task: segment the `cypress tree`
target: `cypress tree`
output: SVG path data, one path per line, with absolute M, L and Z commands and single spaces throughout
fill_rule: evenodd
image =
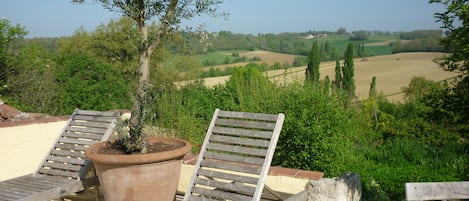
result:
M 345 61 L 344 60 L 344 65 L 342 68 L 343 79 L 342 82 L 342 89 L 348 93 L 349 98 L 351 98 L 355 97 L 355 90 L 354 69 L 354 61 L 353 63 L 354 55 L 354 51 L 355 51 L 353 43 L 349 43 L 349 44 L 345 53 L 344 57 Z
M 376 87 L 376 76 L 373 76 L 372 79 L 370 86 L 369 93 L 369 97 L 375 97 L 377 96 Z
M 316 83 L 319 82 L 320 74 L 319 75 L 320 56 L 319 45 L 317 41 L 316 40 L 313 44 L 312 48 L 308 56 L 308 65 L 306 71 L 306 79 L 307 81 L 311 81 Z
M 335 74 L 334 87 L 337 89 L 341 89 L 342 83 L 342 75 L 340 63 L 338 59 L 336 61 Z

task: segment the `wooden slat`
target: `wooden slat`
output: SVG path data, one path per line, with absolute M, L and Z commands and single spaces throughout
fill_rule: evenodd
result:
M 232 174 L 224 172 L 219 172 L 211 170 L 200 168 L 197 173 L 197 175 L 202 176 L 209 178 L 215 178 L 229 180 L 236 181 L 244 183 L 252 184 L 256 184 L 258 182 L 258 178 L 241 175 L 236 174 Z
M 269 145 L 269 141 L 265 140 L 256 139 L 248 138 L 244 138 L 225 136 L 212 134 L 210 138 L 210 141 L 213 142 L 223 142 L 233 144 L 245 145 L 249 146 L 264 147 L 268 147 Z
M 232 182 L 228 183 L 215 180 L 211 180 L 199 178 L 197 178 L 194 182 L 195 184 L 202 185 L 208 187 L 213 187 L 218 190 L 230 192 L 235 192 L 239 194 L 247 195 L 248 196 L 252 196 L 256 190 L 255 186 L 247 186 L 240 183 L 234 182 Z
M 78 110 L 77 109 L 76 114 L 81 115 L 98 116 L 112 117 L 116 117 L 116 113 L 115 112 L 101 111 L 82 110 Z
M 446 200 L 465 199 L 469 199 L 469 181 L 465 181 L 461 182 L 430 182 L 408 183 L 405 184 L 406 196 L 406 200 Z
M 63 150 L 53 150 L 52 152 L 51 150 L 51 155 L 63 156 L 67 156 L 81 158 L 86 158 L 85 154 L 83 153 L 85 152 L 74 152 Z
M 201 194 L 205 195 L 205 197 L 211 196 L 217 198 L 236 201 L 247 201 L 252 199 L 248 196 L 223 191 L 206 189 L 195 187 L 194 187 L 192 192 L 194 193 Z M 212 199 L 215 200 L 217 199 Z
M 108 117 L 92 116 L 76 115 L 74 118 L 74 120 L 83 120 L 87 121 L 102 122 L 107 122 L 109 123 L 111 122 L 116 118 L 112 117 Z
M 78 165 L 70 164 L 61 163 L 57 162 L 49 162 L 47 163 L 43 163 L 43 167 L 48 167 L 56 169 L 60 169 L 69 171 L 73 171 L 78 172 L 80 171 L 82 167 Z
M 86 145 L 91 145 L 97 142 L 97 141 L 93 140 L 95 141 L 87 140 L 81 140 L 74 138 L 60 138 L 58 141 L 58 143 L 67 143 L 71 144 Z
M 237 127 L 246 128 L 257 129 L 272 130 L 275 126 L 275 122 L 265 122 L 247 121 L 243 120 L 227 119 L 217 119 L 215 123 L 218 126 L 222 125 L 223 126 Z
M 226 170 L 234 171 L 239 172 L 253 174 L 260 174 L 261 170 L 261 167 L 250 166 L 235 164 L 231 164 L 219 162 L 216 162 L 208 160 L 205 160 L 201 162 L 201 167 L 206 167 L 219 169 Z
M 57 145 L 56 143 L 54 147 L 56 148 L 70 150 L 81 151 L 85 151 L 89 146 L 80 145 L 70 144 L 62 144 L 58 143 Z
M 253 130 L 237 128 L 233 128 L 221 127 L 215 126 L 212 131 L 213 133 L 218 134 L 223 134 L 235 136 L 241 136 L 246 137 L 257 138 L 270 139 L 272 135 L 272 132 L 265 131 Z
M 99 128 L 80 127 L 69 127 L 66 129 L 68 132 L 72 132 L 87 133 L 92 133 L 101 134 L 105 133 L 107 129 Z
M 81 133 L 71 132 L 67 132 L 62 135 L 62 136 L 66 137 L 75 138 L 87 139 L 94 140 L 101 140 L 103 136 L 102 134 L 97 134 Z
M 39 169 L 39 171 L 38 172 L 42 174 L 57 176 L 70 177 L 74 179 L 78 179 L 79 178 L 79 174 L 77 172 L 73 172 L 65 171 L 54 169 L 46 169 L 42 168 L 44 169 Z
M 222 144 L 213 144 L 215 143 L 207 145 L 207 149 L 212 150 L 217 150 L 222 151 L 235 153 L 240 154 L 245 154 L 253 156 L 265 156 L 266 152 L 267 154 L 267 149 L 248 148 L 248 147 L 237 146 Z
M 227 161 L 241 163 L 256 165 L 261 165 L 265 162 L 264 158 L 254 157 L 243 156 L 237 155 L 233 155 L 221 153 L 209 152 L 205 152 L 204 157 L 209 159 L 213 159 Z
M 74 158 L 70 158 L 65 156 L 51 156 L 53 155 L 46 157 L 46 161 L 53 161 L 67 163 L 79 165 L 84 165 L 86 161 L 87 160 L 82 160 Z
M 104 128 L 108 129 L 107 128 L 109 125 L 109 123 L 99 122 L 83 121 L 72 121 L 71 123 L 70 121 L 70 126 L 74 126 L 87 127 Z
M 278 115 L 273 114 L 253 113 L 246 112 L 230 111 L 225 111 L 221 110 L 217 113 L 219 117 L 234 118 L 250 119 L 257 120 L 274 121 L 275 123 L 276 119 L 277 121 Z

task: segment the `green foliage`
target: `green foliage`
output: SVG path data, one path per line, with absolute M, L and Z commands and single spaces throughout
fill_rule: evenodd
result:
M 7 63 L 9 46 L 12 41 L 17 38 L 21 38 L 27 34 L 28 33 L 25 28 L 21 26 L 18 23 L 15 27 L 11 25 L 9 20 L 5 18 L 1 18 L 3 19 L 0 19 L 0 88 L 3 88 L 3 85 L 6 83 L 7 79 L 7 75 L 11 69 Z
M 416 31 L 406 32 L 401 32 L 400 35 L 400 39 L 405 40 L 426 39 L 424 38 L 439 38 L 443 35 L 443 31 L 441 30 L 414 30 Z
M 402 90 L 405 94 L 407 100 L 411 102 L 422 99 L 424 96 L 433 93 L 433 91 L 437 90 L 441 90 L 442 87 L 437 83 L 431 80 L 428 80 L 423 77 L 416 77 L 414 76 L 410 82 L 408 87 L 403 87 Z
M 84 55 L 74 54 L 61 56 L 56 58 L 57 67 L 55 73 L 60 95 L 56 103 L 55 107 L 60 108 L 60 113 L 71 113 L 75 108 L 95 110 L 107 110 L 117 108 L 129 108 L 131 97 L 129 94 L 129 89 L 125 78 L 117 68 L 111 65 L 103 63 L 93 58 L 88 57 Z
M 58 91 L 58 87 L 56 83 L 56 76 L 53 69 L 55 69 L 56 65 L 51 55 L 42 47 L 35 45 L 29 45 L 22 48 L 11 60 L 12 71 L 8 73 L 8 80 L 6 86 L 6 95 L 12 100 L 20 104 L 18 105 L 23 111 L 52 114 L 60 114 L 58 108 L 54 107 L 59 95 Z
M 347 92 L 349 98 L 355 98 L 355 89 L 354 68 L 354 61 L 353 63 L 355 49 L 353 43 L 350 43 L 347 48 L 346 52 L 344 54 L 344 65 L 342 68 L 342 84 L 341 89 L 342 89 L 346 92 Z
M 352 34 L 349 39 L 351 41 L 361 41 L 366 40 L 368 39 L 368 35 L 367 35 L 366 31 L 355 31 L 357 32 L 352 32 Z
M 390 45 L 392 48 L 392 53 L 407 52 L 446 52 L 447 50 L 440 43 L 439 38 L 425 38 L 423 39 L 416 39 L 411 41 L 407 41 L 405 42 L 399 41 L 391 42 Z
M 320 75 L 319 70 L 320 63 L 321 57 L 320 59 L 319 45 L 317 41 L 315 42 L 314 42 L 310 52 L 307 58 L 308 62 L 308 63 L 305 74 L 306 74 L 306 81 L 313 82 L 311 83 L 315 83 L 319 82 Z

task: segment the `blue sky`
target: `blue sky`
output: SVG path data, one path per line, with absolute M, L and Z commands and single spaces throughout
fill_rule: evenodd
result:
M 441 25 L 435 22 L 434 13 L 445 11 L 444 7 L 437 4 L 429 4 L 427 0 L 286 0 L 227 0 L 221 5 L 219 10 L 230 14 L 227 19 L 219 18 L 199 17 L 183 24 L 195 27 L 202 23 L 206 24 L 206 29 L 211 32 L 228 31 L 235 33 L 270 33 L 316 31 L 335 31 L 342 26 L 348 31 L 361 30 L 406 31 L 425 29 L 438 29 Z M 92 3 L 82 5 L 72 4 L 70 0 L 0 0 L 0 16 L 9 19 L 12 24 L 19 23 L 29 31 L 28 37 L 51 37 L 70 36 L 81 27 L 88 31 L 92 31 L 100 24 L 105 24 L 111 19 L 118 19 L 121 15 L 104 9 L 101 5 L 87 1 Z

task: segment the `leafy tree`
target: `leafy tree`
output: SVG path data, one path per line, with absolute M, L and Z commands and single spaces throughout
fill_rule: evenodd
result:
M 320 61 L 320 57 L 319 46 L 317 41 L 315 41 L 312 46 L 312 48 L 308 56 L 308 65 L 306 69 L 306 80 L 314 83 L 318 83 L 319 81 L 320 75 L 319 71 Z
M 344 27 L 340 27 L 337 31 L 337 34 L 342 35 L 347 33 L 345 28 Z
M 447 30 L 448 35 L 441 40 L 442 43 L 450 52 L 449 56 L 438 62 L 443 69 L 450 71 L 459 72 L 461 73 L 461 79 L 448 96 L 445 97 L 447 103 L 445 108 L 451 111 L 458 117 L 458 123 L 462 124 L 469 125 L 469 98 L 469 37 L 467 37 L 469 34 L 469 0 L 430 0 L 430 3 L 440 3 L 447 6 L 447 10 L 442 13 L 436 13 L 435 18 L 444 25 L 441 27 Z M 469 129 L 466 125 L 463 130 L 466 134 L 469 130 Z
M 430 95 L 433 91 L 441 88 L 439 84 L 431 80 L 428 80 L 423 77 L 416 77 L 414 76 L 407 87 L 403 87 L 402 90 L 405 94 L 406 98 L 411 102 L 416 101 L 421 99 L 426 95 Z
M 137 0 L 133 1 L 123 0 L 98 0 L 102 5 L 109 10 L 118 12 L 134 21 L 138 31 L 138 42 L 137 47 L 139 55 L 139 64 L 138 71 L 139 81 L 136 93 L 136 97 L 132 106 L 130 124 L 130 134 L 128 139 L 123 139 L 123 141 L 130 142 L 124 144 L 126 152 L 138 152 L 142 150 L 145 138 L 142 134 L 145 120 L 145 109 L 148 98 L 148 92 L 151 91 L 150 78 L 150 65 L 151 57 L 154 51 L 163 44 L 166 39 L 179 28 L 179 24 L 184 20 L 190 19 L 201 14 L 208 14 L 213 16 L 217 14 L 217 5 L 223 2 L 222 0 Z M 150 24 L 146 24 L 154 18 L 157 22 Z M 84 0 L 74 0 L 74 2 L 84 2 Z
M 469 34 L 469 0 L 430 0 L 430 3 L 441 3 L 447 6 L 447 11 L 440 13 L 436 13 L 435 16 L 439 22 L 443 23 L 442 28 L 446 29 L 449 34 L 441 40 L 442 44 L 451 50 L 451 54 L 439 63 L 443 68 L 450 71 L 456 71 L 463 72 L 466 78 L 469 72 L 469 38 L 467 37 Z
M 353 43 L 349 43 L 349 44 L 344 55 L 344 65 L 342 68 L 342 86 L 341 86 L 344 91 L 347 92 L 349 98 L 354 98 L 355 96 L 355 92 L 356 86 L 355 88 L 354 71 L 354 61 L 353 63 L 355 49 Z
M 5 18 L 1 18 L 3 19 L 0 19 L 0 87 L 1 89 L 7 80 L 7 73 L 12 70 L 8 66 L 7 61 L 9 46 L 12 41 L 13 40 L 17 38 L 21 38 L 27 34 L 28 33 L 25 28 L 18 24 L 17 23 L 15 27 L 11 25 L 9 20 Z
M 7 96 L 18 103 L 14 105 L 25 111 L 40 113 L 56 114 L 60 114 L 56 102 L 58 98 L 58 88 L 54 71 L 56 67 L 53 57 L 44 47 L 36 45 L 27 45 L 20 50 L 10 61 L 10 65 L 14 66 L 14 70 L 8 74 L 7 89 L 6 87 Z
M 60 113 L 71 113 L 76 107 L 80 108 L 94 110 L 108 110 L 116 108 L 126 108 L 130 107 L 131 99 L 128 93 L 130 91 L 125 77 L 119 69 L 114 66 L 104 63 L 94 58 L 84 55 L 75 53 L 67 55 L 60 56 L 55 59 L 57 66 L 54 73 L 58 85 L 59 97 L 55 106 L 61 109 Z

